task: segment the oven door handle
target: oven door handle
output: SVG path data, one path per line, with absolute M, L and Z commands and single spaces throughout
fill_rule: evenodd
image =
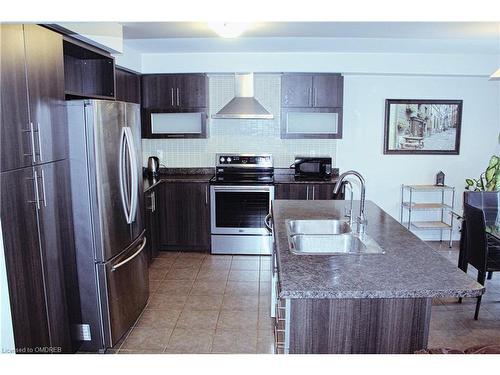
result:
M 269 192 L 273 190 L 275 186 L 240 186 L 234 185 L 236 186 L 212 186 L 213 191 L 216 192 L 221 191 L 226 192 L 224 191 L 237 192 Z
M 272 233 L 272 215 L 270 212 L 269 215 L 268 213 L 264 219 L 264 223 L 269 233 Z

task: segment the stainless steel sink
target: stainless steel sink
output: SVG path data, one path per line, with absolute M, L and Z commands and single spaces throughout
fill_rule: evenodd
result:
M 287 223 L 287 229 L 289 248 L 293 253 L 301 255 L 315 255 L 370 254 L 385 254 L 384 250 L 370 237 L 364 233 L 360 234 L 352 232 L 348 222 L 344 220 L 289 220 Z
M 366 235 L 359 236 L 351 232 L 346 234 L 328 235 L 318 234 L 308 235 L 298 234 L 289 236 L 289 243 L 290 249 L 293 253 L 301 255 L 329 255 L 352 254 L 385 254 L 384 250 L 372 239 Z
M 351 228 L 347 220 L 337 220 L 334 219 L 330 220 L 287 220 L 287 227 L 289 234 L 331 234 L 336 235 L 343 234 L 351 232 Z

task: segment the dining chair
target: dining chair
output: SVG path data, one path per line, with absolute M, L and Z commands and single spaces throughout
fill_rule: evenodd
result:
M 489 239 L 486 230 L 485 217 L 482 209 L 466 203 L 464 205 L 464 215 L 467 223 L 466 228 L 467 233 L 466 238 L 467 243 L 465 249 L 464 268 L 466 273 L 468 264 L 471 264 L 478 272 L 477 281 L 484 286 L 487 273 L 500 271 L 500 244 L 492 239 Z M 474 320 L 478 319 L 482 296 L 477 298 Z

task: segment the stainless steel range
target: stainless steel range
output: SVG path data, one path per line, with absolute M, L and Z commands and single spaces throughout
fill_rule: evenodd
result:
M 264 224 L 265 217 L 270 212 L 271 202 L 274 197 L 274 171 L 272 155 L 266 154 L 256 155 L 250 154 L 216 154 L 216 173 L 211 182 L 211 242 L 212 254 L 271 254 L 271 237 Z

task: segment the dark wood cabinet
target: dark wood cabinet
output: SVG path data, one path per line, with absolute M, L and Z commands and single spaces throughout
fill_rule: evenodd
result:
M 208 82 L 205 74 L 151 74 L 142 76 L 142 87 L 143 107 L 148 108 L 161 109 L 165 110 L 183 108 L 203 108 L 207 107 L 207 100 Z
M 281 79 L 281 99 L 282 107 L 342 107 L 343 103 L 343 78 L 340 74 L 328 73 L 284 73 Z
M 24 25 L 26 60 L 26 67 L 28 87 L 30 120 L 34 128 L 35 149 L 37 163 L 44 163 L 67 158 L 68 154 L 66 116 L 64 89 L 64 69 L 62 36 L 52 31 L 36 25 Z
M 29 167 L 2 173 L 0 177 L 1 207 L 1 219 L 6 267 L 15 344 L 20 352 L 32 350 L 36 347 L 50 347 L 49 332 L 45 300 L 44 276 L 42 270 L 42 259 L 40 255 L 40 245 L 38 235 L 37 208 L 35 197 L 34 171 L 32 167 Z
M 275 199 L 309 200 L 319 200 L 340 199 L 344 199 L 343 188 L 338 195 L 333 194 L 333 189 L 336 184 L 330 183 L 279 183 L 275 185 Z
M 289 73 L 282 75 L 281 82 L 281 101 L 282 107 L 308 107 L 312 106 L 313 74 Z
M 106 52 L 77 40 L 65 36 L 63 44 L 64 71 L 65 85 L 65 95 L 67 99 L 82 99 L 80 98 L 106 99 L 115 100 L 115 65 L 114 58 Z
M 336 74 L 316 74 L 313 76 L 312 93 L 312 107 L 343 107 L 343 76 Z
M 275 184 L 275 199 L 286 199 L 307 200 L 309 191 L 308 190 L 308 184 L 301 184 L 285 183 L 283 184 Z
M 0 58 L 1 80 L 1 100 L 0 153 L 1 171 L 9 170 L 29 166 L 33 163 L 32 146 L 32 140 L 30 131 L 28 101 L 28 91 L 26 79 L 24 39 L 23 25 L 19 24 L 6 25 L 0 25 L 1 33 Z
M 141 80 L 140 75 L 130 71 L 120 68 L 116 67 L 115 72 L 115 90 L 116 94 L 115 97 L 117 101 L 122 101 L 136 103 L 141 103 Z
M 157 205 L 159 196 L 158 194 L 158 190 L 161 186 L 156 186 L 144 194 L 145 223 L 147 243 L 147 247 L 149 263 L 158 255 L 158 251 L 160 246 L 159 215 L 159 211 L 157 209 L 158 205 Z
M 281 138 L 288 138 L 333 139 L 342 138 L 343 116 L 343 78 L 340 74 L 328 73 L 284 73 L 281 78 Z
M 2 25 L 2 51 L 1 56 L 2 82 L 1 167 L 3 171 L 66 158 L 68 154 L 66 119 L 64 97 L 64 71 L 62 51 L 62 37 L 56 33 L 36 25 L 17 25 Z
M 141 76 L 142 104 L 142 134 L 143 138 L 206 138 L 208 134 L 206 125 L 208 106 L 207 102 L 208 84 L 208 80 L 206 74 L 150 74 Z M 170 113 L 174 114 L 181 113 L 192 113 L 193 117 L 188 121 L 197 121 L 198 130 L 194 132 L 191 128 L 184 132 L 180 129 L 153 131 L 152 124 L 151 115 L 157 113 Z M 195 120 L 195 116 L 197 119 L 199 115 L 199 120 Z
M 175 183 L 166 183 L 160 185 L 157 198 L 157 208 L 159 212 L 160 250 L 209 250 L 210 246 L 210 221 L 209 198 L 209 184 L 197 182 Z
M 67 124 L 65 108 L 63 52 L 62 36 L 39 25 L 1 25 L 2 35 L 1 67 L 2 71 L 2 120 L 1 129 L 2 171 L 0 182 L 1 220 L 15 344 L 19 352 L 67 353 L 77 351 L 78 342 L 72 335 L 72 324 L 81 324 L 79 298 L 77 284 L 69 184 Z

